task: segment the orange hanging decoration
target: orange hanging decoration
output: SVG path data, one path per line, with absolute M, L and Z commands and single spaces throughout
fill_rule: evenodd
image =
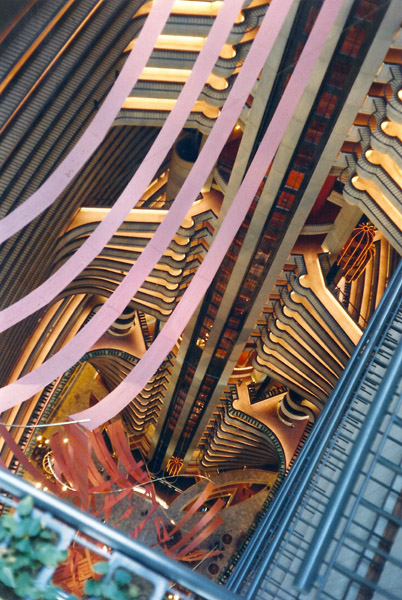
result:
M 168 474 L 174 476 L 179 474 L 183 466 L 183 459 L 182 459 L 178 457 L 172 456 L 169 460 L 166 467 Z
M 373 224 L 366 222 L 357 226 L 353 231 L 351 237 L 343 249 L 340 257 L 336 263 L 343 269 L 346 283 L 358 280 L 363 273 L 368 264 L 375 254 L 374 238 L 375 234 L 375 228 Z

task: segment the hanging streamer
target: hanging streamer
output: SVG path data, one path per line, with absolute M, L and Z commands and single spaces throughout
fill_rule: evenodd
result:
M 76 362 L 82 355 L 116 319 L 138 289 L 166 248 L 193 202 L 217 159 L 225 141 L 233 128 L 255 81 L 279 33 L 293 0 L 273 0 L 226 102 L 197 160 L 166 217 L 140 257 L 116 290 L 84 328 L 56 354 L 29 374 L 0 390 L 0 409 L 4 410 L 29 398 Z M 154 342 L 144 358 L 152 356 L 157 350 Z M 191 314 L 195 309 L 202 294 L 197 294 L 196 301 L 192 300 Z M 141 377 L 142 388 L 149 380 Z M 263 174 L 267 163 L 263 158 Z M 170 348 L 174 345 L 178 336 L 175 336 Z M 94 429 L 91 423 L 87 428 Z M 162 340 L 158 335 L 159 345 Z M 257 164 L 254 158 L 253 164 Z
M 134 175 L 114 205 L 92 234 L 80 247 L 73 256 L 43 283 L 22 299 L 0 312 L 0 331 L 7 329 L 52 301 L 92 260 L 96 258 L 144 193 L 183 127 L 218 57 L 225 39 L 229 33 L 242 5 L 242 0 L 233 0 L 222 7 L 212 27 L 209 35 L 180 94 L 178 99 L 151 148 Z M 142 283 L 163 254 L 188 211 L 187 209 L 182 216 L 175 219 L 176 225 L 172 233 L 168 232 L 162 237 L 163 227 L 158 229 L 158 234 L 151 240 L 134 267 Z M 115 309 L 115 319 L 119 316 L 131 298 L 130 297 L 120 310 Z M 146 276 L 141 273 L 142 262 L 148 270 Z M 193 195 L 195 199 L 204 181 Z M 114 306 L 112 301 L 108 306 Z
M 72 418 L 88 418 L 92 421 L 86 425 L 89 429 L 96 427 L 110 419 L 121 411 L 139 393 L 173 347 L 208 288 L 251 204 L 266 170 L 267 165 L 271 162 L 302 96 L 329 32 L 342 5 L 343 0 L 325 0 L 323 5 L 289 82 L 264 137 L 219 231 L 213 242 L 209 251 L 179 303 L 156 339 L 143 357 L 120 385 L 95 406 L 72 416 Z M 204 146 L 206 152 L 210 151 L 209 145 L 212 141 L 210 135 Z M 257 37 L 250 52 L 254 49 Z
M 20 463 L 23 468 L 37 481 L 49 488 L 50 491 L 56 492 L 57 489 L 55 485 L 44 476 L 42 471 L 33 464 L 23 452 L 19 445 L 18 445 L 9 431 L 2 425 L 0 425 L 0 435 L 5 441 L 7 446 L 13 453 L 15 457 Z M 1 463 L 0 466 L 5 467 L 4 463 Z
M 40 187 L 21 205 L 2 219 L 0 223 L 0 244 L 5 241 L 24 227 L 51 205 L 64 190 L 102 141 L 113 122 L 121 107 L 135 85 L 150 57 L 156 42 L 164 27 L 174 4 L 174 0 L 163 0 L 163 2 L 154 2 L 152 7 L 138 38 L 119 75 L 97 113 L 81 138 L 63 161 Z

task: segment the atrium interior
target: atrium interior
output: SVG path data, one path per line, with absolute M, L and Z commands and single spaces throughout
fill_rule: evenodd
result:
M 57 498 L 84 512 L 81 534 L 95 536 L 92 546 L 69 541 L 67 561 L 53 575 L 53 583 L 80 598 L 101 554 L 124 553 L 124 542 L 106 533 L 108 525 L 128 537 L 126 561 L 137 559 L 133 539 L 165 557 L 176 585 L 151 598 L 214 597 L 220 584 L 223 598 L 398 598 L 397 582 L 401 575 L 402 391 L 401 363 L 402 143 L 402 0 L 6 0 L 0 7 L 0 265 L 0 411 L 0 471 L 32 485 L 39 510 L 56 510 L 55 517 L 74 529 L 77 517 L 65 514 Z M 329 559 L 324 538 L 339 545 Z M 0 478 L 5 491 L 20 497 L 13 485 Z M 99 540 L 89 514 L 103 524 Z M 195 583 L 179 569 L 190 567 Z

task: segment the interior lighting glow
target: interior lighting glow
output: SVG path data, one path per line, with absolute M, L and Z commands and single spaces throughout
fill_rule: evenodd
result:
M 185 83 L 192 72 L 190 69 L 167 68 L 155 67 L 145 67 L 139 79 L 144 81 L 158 81 L 178 83 Z M 226 79 L 211 73 L 206 82 L 208 84 L 215 89 L 220 90 L 227 89 L 228 83 Z
M 168 50 L 195 51 L 200 51 L 205 42 L 206 38 L 204 37 L 169 35 L 164 34 L 159 36 L 155 45 L 155 50 Z M 125 49 L 125 52 L 131 51 L 137 41 L 134 38 Z
M 222 0 L 216 0 L 212 2 L 205 2 L 201 0 L 176 0 L 172 10 L 172 14 L 190 14 L 203 15 L 216 16 L 218 12 L 222 6 L 223 2 Z
M 192 14 L 199 15 L 216 16 L 223 3 L 223 0 L 215 0 L 208 2 L 201 0 L 176 0 L 171 11 L 171 14 Z M 140 16 L 148 14 L 153 3 L 154 2 L 150 1 L 142 5 L 139 9 L 133 16 L 133 18 L 137 18 Z
M 159 111 L 171 111 L 176 103 L 175 99 L 164 98 L 128 97 L 123 104 L 122 108 L 130 110 Z M 202 101 L 196 101 L 192 110 L 194 112 L 201 112 L 211 119 L 219 117 L 220 109 L 217 107 L 211 106 Z
M 166 510 L 169 508 L 169 505 L 161 498 L 157 496 L 156 495 L 155 499 L 158 504 L 163 508 Z M 131 489 L 135 492 L 143 495 L 147 495 L 145 488 L 139 486 L 135 486 Z
M 192 70 L 186 69 L 165 68 L 151 67 L 145 67 L 140 77 L 141 80 L 156 81 L 177 82 L 184 83 L 188 78 Z
M 187 52 L 199 52 L 202 48 L 206 39 L 206 37 L 169 35 L 164 34 L 159 36 L 155 45 L 155 50 L 168 50 Z M 236 55 L 236 51 L 232 44 L 224 44 L 220 53 L 220 57 L 226 59 L 233 59 Z M 124 52 L 128 52 L 132 50 L 136 42 L 134 38 L 125 48 Z

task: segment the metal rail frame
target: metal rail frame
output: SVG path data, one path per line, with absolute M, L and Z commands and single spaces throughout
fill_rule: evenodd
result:
M 72 540 L 89 548 L 111 562 L 113 570 L 120 566 L 150 581 L 155 589 L 148 600 L 162 600 L 170 589 L 181 598 L 197 598 L 205 600 L 239 600 L 239 596 L 177 562 L 112 528 L 70 504 L 33 486 L 29 483 L 0 467 L 0 490 L 18 498 L 29 496 L 33 497 L 36 514 L 41 516 L 47 526 L 57 532 L 62 544 L 61 548 L 66 548 Z M 39 574 L 38 581 L 46 582 L 52 577 L 52 570 L 45 568 Z M 0 502 L 13 505 L 14 501 L 4 497 Z M 101 543 L 111 550 L 103 551 L 95 542 Z M 174 587 L 175 583 L 179 586 L 178 590 Z M 83 537 L 88 536 L 90 541 Z M 179 589 L 184 588 L 186 592 Z
M 352 394 L 356 389 L 367 369 L 373 354 L 385 336 L 384 332 L 392 321 L 402 301 L 402 261 L 401 261 L 379 305 L 362 336 L 335 389 L 327 402 L 317 423 L 301 451 L 292 469 L 279 490 L 270 508 L 262 520 L 258 529 L 238 562 L 235 570 L 228 580 L 227 587 L 236 593 L 243 591 L 248 599 L 254 598 L 256 593 L 262 582 L 268 567 L 273 559 L 296 511 L 300 505 L 314 472 L 330 441 L 345 413 Z M 254 564 L 254 570 L 250 574 L 250 568 Z

